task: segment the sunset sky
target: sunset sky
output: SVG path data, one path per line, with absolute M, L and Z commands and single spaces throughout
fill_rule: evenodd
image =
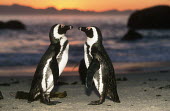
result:
M 55 8 L 60 10 L 63 9 L 74 9 L 85 10 L 102 11 L 114 9 L 121 10 L 136 9 L 140 9 L 156 5 L 170 5 L 170 0 L 1 0 L 0 4 L 3 5 L 7 5 L 18 4 L 28 6 L 30 6 L 34 8 L 40 8 L 55 7 Z

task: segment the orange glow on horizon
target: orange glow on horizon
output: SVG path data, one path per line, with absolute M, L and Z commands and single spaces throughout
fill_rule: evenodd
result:
M 140 9 L 152 6 L 159 5 L 170 5 L 170 1 L 168 0 L 150 0 L 146 1 L 140 0 L 124 0 L 126 1 L 118 0 L 109 0 L 105 1 L 101 0 L 84 0 L 86 1 L 74 0 L 41 0 L 41 3 L 40 0 L 30 0 L 26 1 L 22 0 L 11 0 L 9 1 L 5 0 L 1 0 L 1 6 L 2 4 L 7 5 L 18 4 L 26 6 L 29 6 L 38 9 L 43 9 L 49 7 L 53 7 L 59 10 L 66 9 L 76 9 L 84 11 L 99 11 L 97 12 L 103 11 L 115 9 L 118 10 L 133 10 Z

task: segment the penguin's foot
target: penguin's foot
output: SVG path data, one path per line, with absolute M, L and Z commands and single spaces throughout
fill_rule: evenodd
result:
M 40 102 L 47 105 L 56 105 L 56 103 L 54 102 L 49 101 L 51 100 L 44 99 L 46 100 L 41 100 Z
M 40 101 L 41 103 L 48 104 L 50 103 L 50 99 L 42 98 Z
M 48 105 L 55 105 L 62 102 L 57 101 L 50 101 L 49 95 L 46 95 L 42 97 L 40 101 L 42 103 Z
M 30 103 L 34 101 L 34 99 L 30 98 L 29 97 L 27 103 Z
M 62 102 L 57 101 L 41 101 L 41 103 L 48 105 L 55 105 Z
M 50 101 L 49 95 L 43 95 L 40 101 L 40 102 L 48 105 L 52 105 Z
M 92 101 L 87 105 L 99 105 L 103 103 L 101 100 L 96 100 L 98 101 Z

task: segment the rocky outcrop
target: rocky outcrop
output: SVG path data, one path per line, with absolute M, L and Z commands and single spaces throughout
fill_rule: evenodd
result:
M 138 40 L 143 38 L 143 36 L 134 30 L 133 29 L 129 29 L 128 31 L 121 40 L 126 41 L 131 41 Z
M 0 21 L 0 29 L 4 29 L 5 27 L 5 23 Z
M 170 6 L 163 5 L 161 6 L 157 6 L 137 11 L 131 14 L 130 18 L 129 18 L 127 26 L 130 28 L 137 29 L 170 29 Z
M 16 20 L 13 20 L 9 21 L 5 23 L 0 21 L 0 29 L 6 29 L 19 30 L 25 30 L 26 28 L 26 26 L 21 22 Z

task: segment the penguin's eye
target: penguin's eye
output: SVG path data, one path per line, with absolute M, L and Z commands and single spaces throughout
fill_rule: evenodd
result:
M 64 25 L 61 25 L 61 28 L 64 28 Z

